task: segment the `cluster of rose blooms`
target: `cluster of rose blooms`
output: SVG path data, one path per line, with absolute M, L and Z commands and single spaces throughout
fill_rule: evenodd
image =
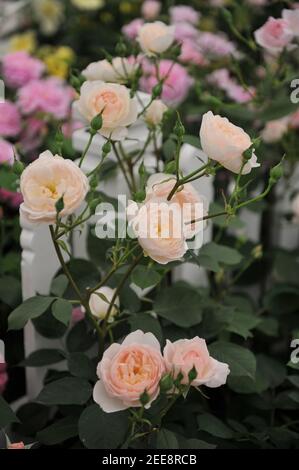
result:
M 148 409 L 161 391 L 171 394 L 186 393 L 189 387 L 199 387 L 203 385 L 214 388 L 225 384 L 229 373 L 229 368 L 227 364 L 218 361 L 210 356 L 205 340 L 198 337 L 191 339 L 184 339 L 173 342 L 167 340 L 162 355 L 159 342 L 152 333 L 143 333 L 140 329 L 129 334 L 121 344 L 117 343 L 111 344 L 105 352 L 102 359 L 99 363 L 97 369 L 98 380 L 95 385 L 93 393 L 94 400 L 107 413 L 119 411 L 132 407 L 144 406 Z M 146 394 L 146 400 L 142 400 L 143 395 Z
M 45 66 L 43 62 L 24 51 L 8 53 L 2 57 L 0 66 L 5 88 L 4 92 L 7 96 L 0 104 L 0 164 L 13 165 L 15 157 L 18 153 L 18 149 L 31 160 L 35 158 L 38 149 L 42 143 L 48 129 L 48 123 L 52 121 L 64 122 L 70 117 L 70 107 L 74 94 L 73 90 L 61 80 L 53 77 L 45 76 Z M 13 207 L 18 207 L 22 199 L 19 193 L 6 190 L 1 188 L 0 196 L 2 201 L 6 201 Z M 15 98 L 10 99 L 11 95 Z

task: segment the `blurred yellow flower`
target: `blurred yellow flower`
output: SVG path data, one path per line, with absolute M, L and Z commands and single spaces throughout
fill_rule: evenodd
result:
M 40 25 L 40 28 L 43 33 L 47 35 L 51 35 L 55 33 L 58 29 L 64 17 L 64 8 L 63 3 L 58 0 L 33 0 L 33 7 L 36 18 Z
M 126 1 L 122 1 L 119 6 L 121 13 L 125 14 L 129 14 L 134 10 L 134 6 L 130 2 Z
M 19 51 L 21 50 L 29 52 L 27 53 L 32 53 L 36 48 L 37 43 L 36 42 L 36 36 L 34 31 L 29 31 L 20 34 L 16 34 L 11 37 L 9 43 L 9 47 L 10 51 Z
M 95 10 L 100 8 L 104 6 L 105 3 L 104 0 L 71 0 L 72 4 L 79 9 L 84 10 Z
M 39 49 L 38 54 L 41 59 L 46 65 L 48 73 L 63 79 L 67 78 L 69 71 L 70 65 L 74 62 L 75 58 L 75 53 L 70 47 L 66 46 L 60 46 L 56 48 L 49 46 L 44 46 Z
M 110 12 L 106 11 L 105 11 L 100 15 L 100 19 L 102 23 L 111 23 L 113 20 L 114 19 L 112 14 Z

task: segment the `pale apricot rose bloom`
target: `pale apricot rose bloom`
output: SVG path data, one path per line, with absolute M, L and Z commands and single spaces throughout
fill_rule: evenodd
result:
M 104 412 L 109 413 L 126 409 L 130 407 L 141 407 L 140 396 L 146 391 L 150 399 L 148 404 L 144 407 L 149 408 L 151 404 L 157 397 L 159 393 L 159 383 L 165 371 L 164 361 L 160 349 L 160 345 L 158 341 L 152 333 L 143 333 L 140 329 L 129 334 L 125 339 L 122 344 L 114 343 L 106 350 L 101 361 L 98 365 L 97 369 L 97 373 L 99 380 L 95 385 L 93 392 L 93 398 L 96 403 L 100 405 Z
M 133 76 L 137 69 L 138 65 L 136 61 L 131 61 L 126 58 L 118 57 L 113 58 L 111 63 L 105 59 L 95 62 L 90 63 L 82 73 L 86 78 L 87 80 L 91 81 L 100 80 L 105 82 L 116 83 L 122 83 L 126 82 L 129 78 Z
M 127 211 L 130 229 L 132 230 L 144 252 L 145 256 L 148 256 L 159 264 L 166 264 L 173 261 L 182 260 L 188 248 L 184 231 L 184 223 L 180 206 L 178 203 L 167 203 L 158 199 L 153 198 L 140 206 L 136 203 L 131 201 L 128 206 Z
M 114 294 L 116 290 L 106 286 L 102 286 L 90 296 L 89 304 L 91 312 L 94 316 L 102 320 L 104 319 L 106 315 Z M 112 321 L 118 311 L 119 306 L 120 304 L 118 296 L 114 302 L 109 318 L 110 321 Z
M 176 379 L 180 372 L 183 376 L 181 384 L 189 384 L 189 373 L 194 367 L 198 376 L 191 382 L 191 385 L 197 387 L 203 385 L 213 388 L 218 387 L 226 383 L 227 377 L 230 373 L 229 366 L 225 363 L 220 362 L 210 356 L 205 340 L 196 336 L 192 339 L 184 339 L 178 340 L 172 343 L 167 339 L 163 354 L 167 370 Z
M 168 107 L 164 104 L 162 100 L 156 99 L 149 106 L 145 112 L 144 118 L 146 122 L 147 123 L 152 126 L 156 126 L 160 124 L 161 124 L 163 117 L 164 113 L 167 111 Z
M 63 217 L 73 214 L 80 206 L 84 200 L 89 188 L 88 179 L 73 161 L 61 157 L 57 155 L 53 156 L 50 151 L 45 151 L 39 157 L 24 170 L 21 176 L 20 187 L 24 201 L 20 207 L 21 215 L 31 223 L 54 223 L 56 219 L 56 210 L 55 203 L 63 196 L 64 207 L 60 214 Z
M 186 183 L 177 190 L 171 199 L 171 203 L 177 203 L 181 209 L 182 213 L 182 217 L 184 224 L 184 233 L 186 238 L 188 239 L 194 236 L 199 231 L 204 228 L 204 222 L 203 221 L 191 224 L 189 223 L 193 220 L 197 220 L 201 219 L 208 214 L 208 206 L 207 202 L 190 183 Z M 149 177 L 146 188 L 146 197 L 145 201 L 147 202 L 155 198 L 167 200 L 168 196 L 176 183 L 176 179 L 174 175 L 163 173 L 157 173 Z
M 171 46 L 174 41 L 175 37 L 175 26 L 169 26 L 164 23 L 160 21 L 156 21 L 156 22 L 144 24 L 139 30 L 137 39 L 139 43 L 141 48 L 147 55 L 151 55 L 160 54 L 164 52 Z
M 241 169 L 243 161 L 243 154 L 252 144 L 250 137 L 243 129 L 233 124 L 226 118 L 216 115 L 215 115 L 210 111 L 203 115 L 200 131 L 200 136 L 202 148 L 204 152 L 209 158 L 218 162 L 225 168 L 235 173 L 239 173 Z M 257 162 L 257 158 L 253 150 L 252 155 L 243 168 L 242 174 L 249 174 L 253 168 L 261 166 Z
M 278 119 L 276 120 L 268 121 L 265 126 L 261 133 L 261 136 L 264 142 L 269 143 L 273 143 L 279 141 L 287 131 L 288 129 L 289 122 L 289 118 L 287 117 L 285 118 Z
M 84 118 L 89 122 L 98 114 L 102 113 L 103 125 L 99 132 L 102 136 L 116 140 L 121 140 L 126 137 L 128 131 L 127 127 L 135 122 L 137 118 L 138 110 L 136 98 L 131 98 L 129 90 L 123 85 L 112 83 L 106 83 L 100 80 L 94 81 L 87 81 L 83 83 L 80 93 L 80 97 L 76 104 L 79 111 Z

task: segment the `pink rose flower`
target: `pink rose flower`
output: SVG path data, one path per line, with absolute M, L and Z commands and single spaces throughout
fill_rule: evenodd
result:
M 143 2 L 142 9 L 141 8 L 142 16 L 147 20 L 153 20 L 157 18 L 159 16 L 161 9 L 162 6 L 160 2 L 155 0 L 147 0 Z
M 29 83 L 20 89 L 18 95 L 18 104 L 22 112 L 27 115 L 32 113 L 41 112 L 53 115 L 57 119 L 64 119 L 69 115 L 71 102 L 74 95 L 73 89 L 65 85 L 64 82 L 56 78 L 51 77 L 43 80 L 34 80 Z
M 17 106 L 11 102 L 7 101 L 3 102 L 0 102 L 0 135 L 6 137 L 14 137 L 18 135 L 21 129 L 21 118 Z
M 4 163 L 9 165 L 12 166 L 14 162 L 14 150 L 12 145 L 8 142 L 2 139 L 0 139 L 0 164 L 2 164 Z
M 200 17 L 200 13 L 198 12 L 193 8 L 189 6 L 185 5 L 179 5 L 170 8 L 170 14 L 171 22 L 174 23 L 186 22 L 189 23 L 194 24 L 196 25 L 199 21 Z
M 20 145 L 22 149 L 25 153 L 30 153 L 36 150 L 42 143 L 45 136 L 47 132 L 47 124 L 42 120 L 35 117 L 29 117 L 25 122 L 25 127 L 20 137 Z
M 11 53 L 5 55 L 2 60 L 2 67 L 3 77 L 6 84 L 11 87 L 16 88 L 20 87 L 26 84 L 32 80 L 40 78 L 46 66 L 39 60 L 30 56 L 27 52 L 23 51 L 18 51 Z
M 278 54 L 289 44 L 293 37 L 293 35 L 290 29 L 288 21 L 284 19 L 277 19 L 270 17 L 264 25 L 260 28 L 254 32 L 254 36 L 257 43 L 258 44 L 273 54 Z
M 208 64 L 207 60 L 205 58 L 193 41 L 189 40 L 185 40 L 182 44 L 181 51 L 181 53 L 179 57 L 179 60 L 184 63 L 197 65 L 200 66 L 204 66 Z
M 245 103 L 251 101 L 253 97 L 255 92 L 254 88 L 245 89 L 234 80 L 230 75 L 228 69 L 218 69 L 211 73 L 207 78 L 208 82 L 215 85 L 220 89 L 226 92 L 227 96 L 237 103 Z
M 187 339 L 178 340 L 172 343 L 167 339 L 163 354 L 166 366 L 168 372 L 173 374 L 174 378 L 176 378 L 180 372 L 183 376 L 182 383 L 187 385 L 189 382 L 188 373 L 195 367 L 198 376 L 191 382 L 191 385 L 197 387 L 203 385 L 213 388 L 218 387 L 226 383 L 227 377 L 230 372 L 227 364 L 218 361 L 210 356 L 205 340 L 195 336 L 194 338 L 189 340 Z
M 126 337 L 122 344 L 114 343 L 106 350 L 101 361 L 98 365 L 97 369 L 97 373 L 99 380 L 95 385 L 93 393 L 93 399 L 107 413 L 119 411 L 132 407 L 141 407 L 140 396 L 146 391 L 150 399 L 145 408 L 149 408 L 151 404 L 157 397 L 159 393 L 159 383 L 165 370 L 164 361 L 160 349 L 160 345 L 158 341 L 152 333 L 144 333 L 139 329 Z
M 73 308 L 72 311 L 72 323 L 75 324 L 84 319 L 85 315 L 84 311 L 82 309 L 80 305 L 79 307 Z
M 25 449 L 25 446 L 23 442 L 22 441 L 17 443 L 12 443 L 8 445 L 7 449 Z
M 10 191 L 3 188 L 0 188 L 0 200 L 5 203 L 12 207 L 12 208 L 17 210 L 23 201 L 23 197 L 22 197 L 21 193 Z
M 187 97 L 190 87 L 194 84 L 193 80 L 189 75 L 187 71 L 184 67 L 169 60 L 162 60 L 159 65 L 159 77 L 167 77 L 163 84 L 162 99 L 165 103 L 175 105 L 181 103 Z M 150 94 L 154 86 L 158 83 L 155 67 L 151 64 L 145 64 L 145 76 L 143 76 L 140 82 L 141 89 Z
M 209 32 L 200 33 L 198 40 L 198 45 L 202 53 L 209 56 L 214 57 L 226 57 L 232 55 L 236 56 L 236 48 L 234 44 L 230 41 L 223 35 L 213 33 Z
M 0 356 L 0 394 L 3 394 L 5 390 L 8 380 L 8 376 L 6 370 L 6 364 L 3 356 L 1 354 Z
M 137 18 L 122 27 L 122 33 L 129 39 L 134 40 L 137 38 L 139 31 L 143 25 L 144 24 L 144 20 L 140 18 Z
M 199 32 L 192 24 L 184 22 L 180 22 L 182 23 L 177 23 L 173 26 L 175 26 L 175 38 L 178 42 L 183 43 L 185 42 L 183 41 L 189 40 L 195 42 L 198 40 L 199 36 Z
M 295 129 L 299 128 L 299 110 L 297 111 L 290 116 L 290 127 L 295 128 Z
M 287 132 L 289 123 L 289 117 L 285 117 L 280 119 L 269 121 L 267 122 L 264 128 L 261 133 L 261 136 L 264 142 L 268 143 L 272 143 L 280 141 L 285 133 Z
M 289 26 L 290 31 L 292 32 L 294 36 L 299 36 L 299 10 L 297 9 L 292 10 L 288 9 L 284 9 L 282 13 L 282 15 L 283 19 L 287 21 Z

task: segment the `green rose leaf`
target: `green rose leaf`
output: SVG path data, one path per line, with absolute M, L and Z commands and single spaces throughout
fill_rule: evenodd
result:
M 146 266 L 140 265 L 136 267 L 131 276 L 132 282 L 142 289 L 144 289 L 148 287 L 154 286 L 160 282 L 161 278 L 160 274 L 152 268 Z
M 74 416 L 68 416 L 59 420 L 42 430 L 37 433 L 37 437 L 38 441 L 44 444 L 49 446 L 59 444 L 69 439 L 78 435 L 78 417 Z
M 128 430 L 128 413 L 125 411 L 106 414 L 99 406 L 94 404 L 85 409 L 81 415 L 79 421 L 79 435 L 80 439 L 86 448 L 91 449 L 115 449 L 124 443 Z
M 16 416 L 8 404 L 0 394 L 0 428 L 3 428 L 12 423 L 19 422 L 18 418 Z
M 92 392 L 92 388 L 88 381 L 80 378 L 74 377 L 64 377 L 64 378 L 51 382 L 44 387 L 38 396 L 36 400 L 38 402 L 47 405 L 82 405 L 86 403 L 91 396 Z
M 159 293 L 154 304 L 153 310 L 160 316 L 168 320 L 176 325 L 184 328 L 188 328 L 200 323 L 202 320 L 202 311 L 201 309 L 202 297 L 199 292 L 192 288 L 191 287 L 179 284 L 165 289 L 160 292 Z
M 10 315 L 8 319 L 8 330 L 18 330 L 23 328 L 29 320 L 36 318 L 43 314 L 50 306 L 54 299 L 51 297 L 36 296 L 28 299 L 15 309 Z
M 64 299 L 58 299 L 53 303 L 52 308 L 52 313 L 55 318 L 62 323 L 67 326 L 69 323 L 71 319 L 72 313 L 72 304 L 68 301 Z
M 231 343 L 223 341 L 213 342 L 209 347 L 209 351 L 211 356 L 222 362 L 224 362 L 228 364 L 230 368 L 230 376 L 246 376 L 254 379 L 256 371 L 256 361 L 255 357 L 252 352 L 245 348 L 241 346 Z
M 233 438 L 234 432 L 225 424 L 220 420 L 213 415 L 208 413 L 200 414 L 197 419 L 199 428 L 200 431 L 204 431 L 216 437 L 224 439 L 229 439 Z
M 178 439 L 174 433 L 166 429 L 162 428 L 159 432 L 157 436 L 156 443 L 156 448 L 159 449 L 179 449 Z
M 63 351 L 56 349 L 41 349 L 33 352 L 24 360 L 20 364 L 21 366 L 26 367 L 41 367 L 46 366 L 60 362 L 65 359 L 65 354 Z

